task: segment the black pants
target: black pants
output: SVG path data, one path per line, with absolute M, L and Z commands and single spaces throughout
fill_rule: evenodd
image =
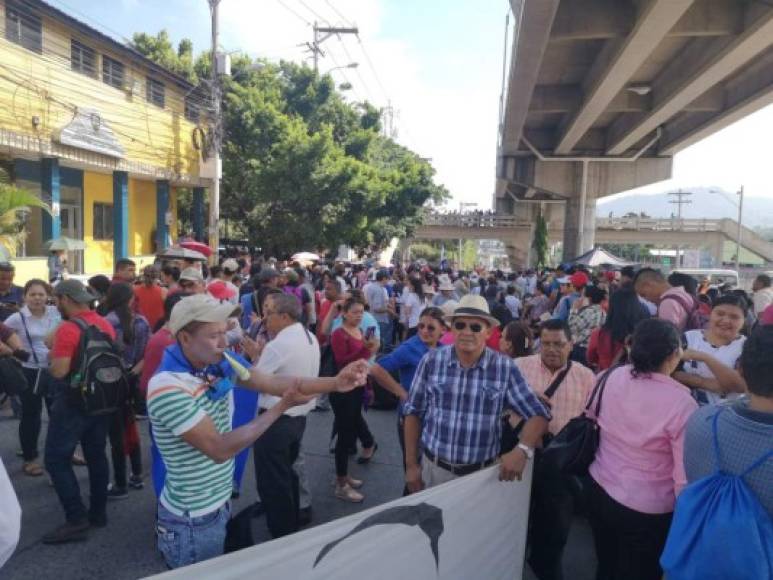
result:
M 306 417 L 291 417 L 283 415 L 272 424 L 253 444 L 253 457 L 258 493 L 265 510 L 268 528 L 274 539 L 299 531 L 299 479 L 292 466 L 298 457 L 306 423 Z
M 111 448 L 111 456 L 114 474 L 114 483 L 117 488 L 125 489 L 127 485 L 126 454 L 125 449 L 125 429 L 126 413 L 130 412 L 127 407 L 113 414 L 109 419 L 110 422 L 108 431 Z M 142 462 L 141 447 L 139 441 L 135 447 L 129 455 L 132 473 L 135 477 L 142 475 Z
M 31 462 L 38 458 L 38 442 L 41 429 L 41 421 L 43 401 L 50 412 L 50 404 L 49 399 L 41 394 L 36 394 L 34 388 L 37 380 L 38 370 L 24 367 L 23 371 L 28 383 L 28 387 L 24 389 L 20 395 L 20 399 L 22 408 L 19 426 L 19 436 L 24 462 Z M 40 371 L 45 374 L 40 379 L 41 384 L 46 382 L 45 371 Z
M 659 514 L 647 514 L 630 509 L 611 498 L 601 486 L 591 479 L 589 494 L 590 520 L 594 538 L 598 563 L 597 580 L 661 580 L 663 573 L 659 563 L 671 523 L 673 513 Z
M 578 480 L 554 470 L 548 469 L 546 465 L 538 460 L 535 464 L 532 488 L 532 496 L 529 526 L 528 543 L 530 547 L 528 562 L 537 577 L 541 580 L 563 580 L 562 556 L 569 534 L 577 501 L 581 490 Z
M 374 439 L 361 413 L 364 387 L 359 387 L 347 393 L 330 393 L 330 401 L 335 417 L 335 423 L 337 431 L 337 437 L 335 451 L 336 473 L 338 477 L 344 477 L 348 475 L 348 467 L 349 449 L 356 445 L 356 440 L 359 438 L 365 448 L 373 447 Z

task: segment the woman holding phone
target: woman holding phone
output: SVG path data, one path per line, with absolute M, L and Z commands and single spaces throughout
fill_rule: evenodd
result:
M 330 402 L 334 412 L 338 437 L 335 445 L 336 479 L 335 496 L 342 500 L 356 503 L 363 502 L 364 496 L 356 490 L 361 487 L 364 482 L 352 478 L 348 474 L 349 449 L 356 445 L 358 434 L 363 444 L 361 460 L 370 461 L 377 447 L 361 413 L 364 390 L 363 384 L 348 393 L 330 393 Z M 342 305 L 342 325 L 330 335 L 331 346 L 337 367 L 342 368 L 350 363 L 361 359 L 368 360 L 379 350 L 379 341 L 375 336 L 375 329 L 363 332 L 360 327 L 365 313 L 365 303 L 361 298 L 350 297 Z M 370 332 L 370 338 L 365 337 Z

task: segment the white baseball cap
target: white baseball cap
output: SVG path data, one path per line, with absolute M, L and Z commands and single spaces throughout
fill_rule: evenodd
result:
M 207 294 L 198 294 L 183 298 L 176 304 L 172 310 L 169 322 L 169 329 L 174 336 L 191 322 L 224 322 L 233 316 L 237 316 L 241 311 L 241 307 L 228 303 L 222 303 Z

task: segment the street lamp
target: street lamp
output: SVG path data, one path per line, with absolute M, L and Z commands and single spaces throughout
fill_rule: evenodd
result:
M 334 71 L 336 70 L 349 69 L 354 69 L 358 67 L 360 63 L 354 62 L 353 62 L 346 65 L 333 67 L 327 71 L 326 71 L 325 75 L 329 74 Z
M 744 187 L 743 184 L 736 193 L 739 199 L 737 203 L 723 194 L 725 193 L 720 190 L 710 188 L 709 192 L 712 193 L 719 194 L 730 203 L 734 205 L 738 208 L 736 245 L 735 266 L 736 271 L 740 272 L 740 258 L 742 235 L 742 219 L 743 205 Z

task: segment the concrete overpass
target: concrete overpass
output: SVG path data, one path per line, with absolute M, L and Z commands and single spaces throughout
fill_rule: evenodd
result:
M 681 219 L 647 218 L 597 218 L 595 222 L 595 239 L 598 244 L 650 244 L 663 247 L 674 247 L 710 250 L 715 267 L 721 267 L 724 245 L 726 241 L 736 242 L 738 229 L 736 221 L 729 219 Z M 414 231 L 412 239 L 441 240 L 476 239 L 495 239 L 504 242 L 511 264 L 529 264 L 534 222 L 510 215 L 469 213 L 471 214 L 427 214 L 423 224 Z M 773 244 L 759 237 L 753 230 L 742 227 L 742 247 L 760 256 L 768 262 L 773 262 Z M 551 242 L 561 241 L 565 230 L 562 223 L 553 221 L 548 223 L 548 235 Z
M 515 19 L 507 84 L 502 96 L 494 210 L 531 223 L 540 211 L 551 223 L 561 216 L 565 257 L 577 256 L 593 246 L 596 231 L 595 205 L 598 198 L 670 178 L 673 154 L 773 102 L 773 3 L 754 0 L 510 0 Z

